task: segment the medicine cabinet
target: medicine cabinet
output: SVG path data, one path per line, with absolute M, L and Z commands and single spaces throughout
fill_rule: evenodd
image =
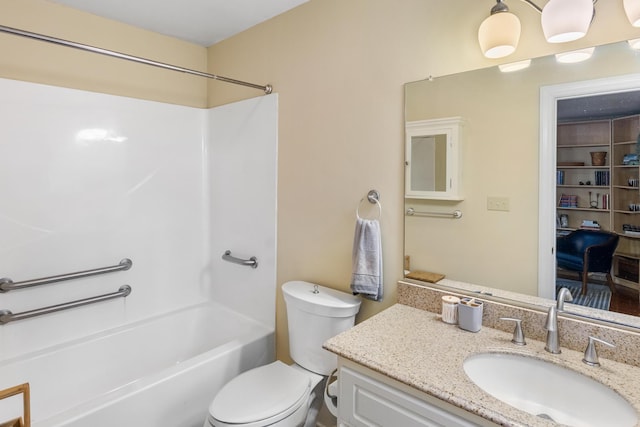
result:
M 462 176 L 461 153 L 463 119 L 458 117 L 406 122 L 405 129 L 406 140 L 405 151 L 405 197 L 416 199 L 451 200 L 457 201 L 463 200 L 462 191 Z

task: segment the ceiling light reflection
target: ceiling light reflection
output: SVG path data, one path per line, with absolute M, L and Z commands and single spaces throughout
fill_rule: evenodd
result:
M 499 67 L 500 71 L 505 73 L 518 71 L 529 67 L 531 63 L 531 59 L 526 59 L 528 60 L 524 60 L 505 64 L 500 64 Z
M 106 129 L 96 128 L 90 128 L 88 129 L 84 129 L 78 132 L 76 136 L 76 140 L 79 144 L 88 145 L 94 143 L 100 142 L 113 143 L 120 143 L 125 142 L 128 138 L 123 136 L 119 136 L 115 134 L 115 132 Z

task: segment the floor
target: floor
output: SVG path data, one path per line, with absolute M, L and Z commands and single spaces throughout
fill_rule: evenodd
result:
M 612 294 L 610 307 L 610 311 L 637 316 L 640 316 L 640 303 L 638 291 L 629 288 L 621 285 L 616 285 L 615 289 L 615 293 Z M 576 280 L 577 278 L 576 274 L 557 270 L 558 277 Z M 590 275 L 589 281 L 593 283 L 606 284 L 606 281 L 602 278 L 594 277 Z
M 638 294 L 638 292 L 624 286 L 618 285 L 616 287 L 616 292 L 612 296 L 611 300 L 610 311 L 633 315 L 637 316 L 640 315 L 640 304 Z

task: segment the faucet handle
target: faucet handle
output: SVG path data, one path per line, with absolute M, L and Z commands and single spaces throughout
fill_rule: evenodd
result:
M 513 321 L 515 322 L 515 326 L 511 342 L 517 345 L 523 346 L 526 345 L 524 334 L 522 328 L 522 320 L 517 318 L 501 317 L 500 320 Z
M 615 345 L 601 339 L 589 335 L 589 341 L 584 353 L 583 362 L 591 366 L 600 366 L 600 365 L 595 345 L 595 341 L 606 345 L 615 349 Z

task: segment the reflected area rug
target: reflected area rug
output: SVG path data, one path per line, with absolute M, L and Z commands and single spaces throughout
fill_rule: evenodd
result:
M 598 309 L 609 310 L 611 299 L 611 289 L 606 285 L 602 285 L 591 283 L 587 283 L 587 294 L 583 296 L 581 293 L 582 283 L 576 280 L 562 279 L 558 278 L 556 281 L 556 296 L 561 287 L 565 287 L 569 289 L 573 298 L 572 304 L 576 304 Z

